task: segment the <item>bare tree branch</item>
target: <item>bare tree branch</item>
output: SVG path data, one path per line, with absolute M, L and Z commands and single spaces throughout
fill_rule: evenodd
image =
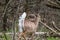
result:
M 48 33 L 49 32 L 35 32 L 35 35 L 41 35 L 47 37 L 51 36 L 52 37 L 60 37 L 60 35 Z M 10 32 L 8 33 L 4 33 L 7 35 L 13 35 L 15 34 Z M 3 33 L 0 33 L 0 35 L 3 35 Z M 17 35 L 19 33 L 16 33 L 16 37 Z
M 50 0 L 48 0 L 48 2 L 54 5 L 59 5 L 57 3 Z
M 48 0 L 47 6 L 52 7 L 59 8 L 60 10 L 60 5 L 57 4 L 57 3 L 50 0 Z
M 3 18 L 6 13 L 7 8 L 8 6 L 12 1 L 13 0 L 9 0 L 9 1 L 6 6 L 4 11 L 3 16 Z
M 39 22 L 42 23 L 42 24 L 53 32 L 59 35 L 60 35 L 60 33 L 58 33 L 53 29 L 41 21 Z
M 52 21 L 54 28 L 56 28 L 60 33 L 60 30 L 56 25 L 54 21 Z

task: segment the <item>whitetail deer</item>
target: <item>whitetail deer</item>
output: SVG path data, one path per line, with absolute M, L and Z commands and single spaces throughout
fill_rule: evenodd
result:
M 23 36 L 25 40 L 26 40 L 26 35 L 31 35 L 32 36 L 36 31 L 38 26 L 39 20 L 40 22 L 40 18 L 39 14 L 29 14 L 28 16 L 24 21 L 24 26 L 22 34 L 21 32 L 22 36 L 22 38 Z M 19 40 L 20 40 L 20 39 L 19 38 Z

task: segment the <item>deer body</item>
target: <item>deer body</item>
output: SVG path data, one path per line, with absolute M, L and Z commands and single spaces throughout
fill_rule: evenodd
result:
M 25 20 L 24 24 L 24 28 L 26 32 L 30 33 L 31 32 L 35 32 L 37 27 L 37 25 L 35 23 L 28 20 Z
M 25 31 L 29 33 L 29 32 L 33 32 L 31 33 L 36 32 L 38 26 L 39 20 L 40 22 L 40 17 L 38 15 L 36 18 L 26 19 L 24 22 L 24 27 Z M 31 16 L 31 15 L 30 14 L 30 16 Z M 33 15 L 32 14 L 32 16 L 33 16 Z M 31 21 L 31 19 L 32 19 L 32 20 Z
M 27 34 L 31 34 L 31 36 L 35 33 L 38 27 L 38 24 L 40 20 L 40 16 L 37 15 L 37 16 L 34 14 L 29 15 L 30 18 L 29 19 L 25 19 L 24 22 L 23 32 L 22 35 L 24 38 L 26 40 L 26 36 Z

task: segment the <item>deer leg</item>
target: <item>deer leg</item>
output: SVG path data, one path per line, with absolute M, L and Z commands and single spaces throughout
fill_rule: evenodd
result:
M 26 38 L 26 34 L 24 33 L 23 32 L 22 37 L 25 39 L 23 40 L 28 40 Z
M 22 35 L 23 34 L 19 32 L 18 35 L 18 40 L 21 40 Z
M 33 38 L 30 39 L 34 40 L 34 32 L 31 37 Z

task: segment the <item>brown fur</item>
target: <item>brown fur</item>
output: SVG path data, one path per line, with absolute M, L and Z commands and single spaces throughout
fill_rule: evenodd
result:
M 34 14 L 30 14 L 29 13 L 28 18 L 25 19 L 24 24 L 24 29 L 23 27 L 24 31 L 22 34 L 25 39 L 26 40 L 26 38 L 25 38 L 27 34 L 31 34 L 31 37 L 34 33 L 35 32 L 36 32 L 38 25 L 40 18 L 41 17 L 37 14 L 38 15 Z

